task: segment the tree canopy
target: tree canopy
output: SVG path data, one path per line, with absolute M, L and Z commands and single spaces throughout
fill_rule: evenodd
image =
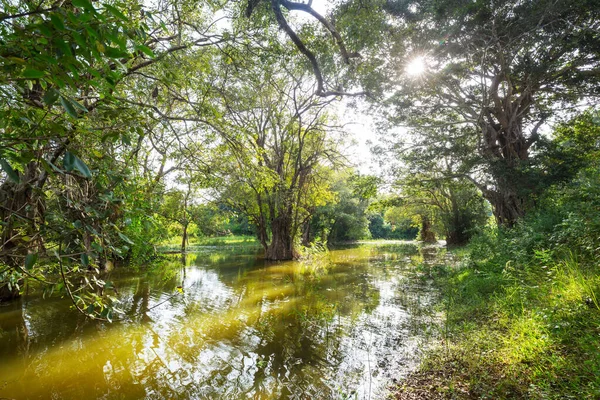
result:
M 540 137 L 540 131 L 553 119 L 584 102 L 597 99 L 600 62 L 598 29 L 600 25 L 598 3 L 593 1 L 554 2 L 550 1 L 452 1 L 390 2 L 385 6 L 389 13 L 395 16 L 397 40 L 391 54 L 396 57 L 394 71 L 400 72 L 387 88 L 395 93 L 388 101 L 392 107 L 391 116 L 393 123 L 428 129 L 423 133 L 430 134 L 437 130 L 459 130 L 461 135 L 473 137 L 470 151 L 465 154 L 462 171 L 473 179 L 493 207 L 498 223 L 512 225 L 531 205 L 532 177 L 528 172 L 531 156 Z M 405 73 L 404 65 L 419 57 L 425 65 L 422 73 L 416 76 Z M 449 135 L 446 146 L 453 147 L 455 135 Z M 441 145 L 439 135 L 431 139 L 432 145 Z

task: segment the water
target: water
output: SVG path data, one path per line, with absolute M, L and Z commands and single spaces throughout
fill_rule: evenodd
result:
M 436 294 L 426 281 L 407 277 L 413 264 L 422 262 L 423 252 L 419 253 L 414 246 L 361 246 L 337 250 L 305 262 L 265 262 L 256 248 L 200 249 L 197 254 L 187 256 L 185 269 L 178 257 L 150 269 L 116 269 L 103 278 L 114 281 L 125 314 L 112 324 L 87 320 L 72 309 L 66 297 L 41 298 L 41 292 L 32 287 L 22 299 L 0 307 L 0 397 L 22 399 L 338 399 L 384 399 L 392 379 L 401 377 L 414 368 L 434 316 L 431 305 Z

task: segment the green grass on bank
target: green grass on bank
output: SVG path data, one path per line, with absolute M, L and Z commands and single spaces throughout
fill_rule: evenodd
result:
M 189 239 L 188 249 L 192 249 L 199 246 L 259 246 L 260 244 L 254 236 L 243 236 L 229 235 L 231 236 L 207 237 L 203 237 L 199 238 L 193 237 Z M 176 236 L 160 244 L 159 251 L 179 250 L 181 246 L 182 237 Z
M 421 267 L 421 275 L 433 280 L 443 294 L 438 305 L 443 316 L 438 344 L 428 351 L 420 369 L 402 384 L 396 394 L 397 399 L 458 398 L 517 399 L 600 399 L 600 211 L 600 169 L 593 168 L 582 172 L 573 182 L 549 190 L 527 217 L 510 230 L 491 230 L 477 236 L 461 253 L 457 265 L 427 265 Z
M 484 236 L 472 243 L 468 249 L 462 251 L 462 260 L 456 266 L 438 265 L 421 266 L 421 273 L 435 282 L 441 289 L 442 295 L 439 306 L 444 315 L 437 344 L 427 353 L 420 370 L 403 383 L 397 394 L 398 399 L 428 398 L 546 399 L 600 399 L 600 306 L 598 302 L 600 294 L 600 269 L 596 261 L 580 259 L 575 252 L 562 250 L 556 253 L 549 250 L 533 249 L 530 257 L 516 256 L 510 253 L 521 246 L 505 247 L 508 240 Z

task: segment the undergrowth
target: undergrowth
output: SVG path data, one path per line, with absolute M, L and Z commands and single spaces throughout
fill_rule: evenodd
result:
M 428 265 L 429 276 L 440 288 L 442 295 L 439 306 L 446 315 L 440 327 L 439 344 L 426 355 L 420 370 L 402 384 L 395 393 L 398 399 L 427 398 L 547 399 L 600 399 L 600 268 L 598 261 L 600 246 L 600 182 L 598 171 L 589 171 L 567 186 L 556 189 L 546 197 L 537 211 L 510 230 L 492 229 L 477 236 L 460 255 L 461 261 L 454 265 Z

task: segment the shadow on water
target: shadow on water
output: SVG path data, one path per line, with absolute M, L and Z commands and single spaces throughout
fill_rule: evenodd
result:
M 115 269 L 108 278 L 118 287 L 124 315 L 112 325 L 86 320 L 70 308 L 67 300 L 58 296 L 43 300 L 35 290 L 0 310 L 0 396 L 19 398 L 157 398 L 245 399 L 296 398 L 383 398 L 391 380 L 409 372 L 415 365 L 422 343 L 434 325 L 435 316 L 431 306 L 435 293 L 425 280 L 407 278 L 415 265 L 436 257 L 437 250 L 420 249 L 413 244 L 363 245 L 338 249 L 303 262 L 265 262 L 256 248 L 205 249 L 183 257 L 174 255 L 161 264 L 146 270 Z

